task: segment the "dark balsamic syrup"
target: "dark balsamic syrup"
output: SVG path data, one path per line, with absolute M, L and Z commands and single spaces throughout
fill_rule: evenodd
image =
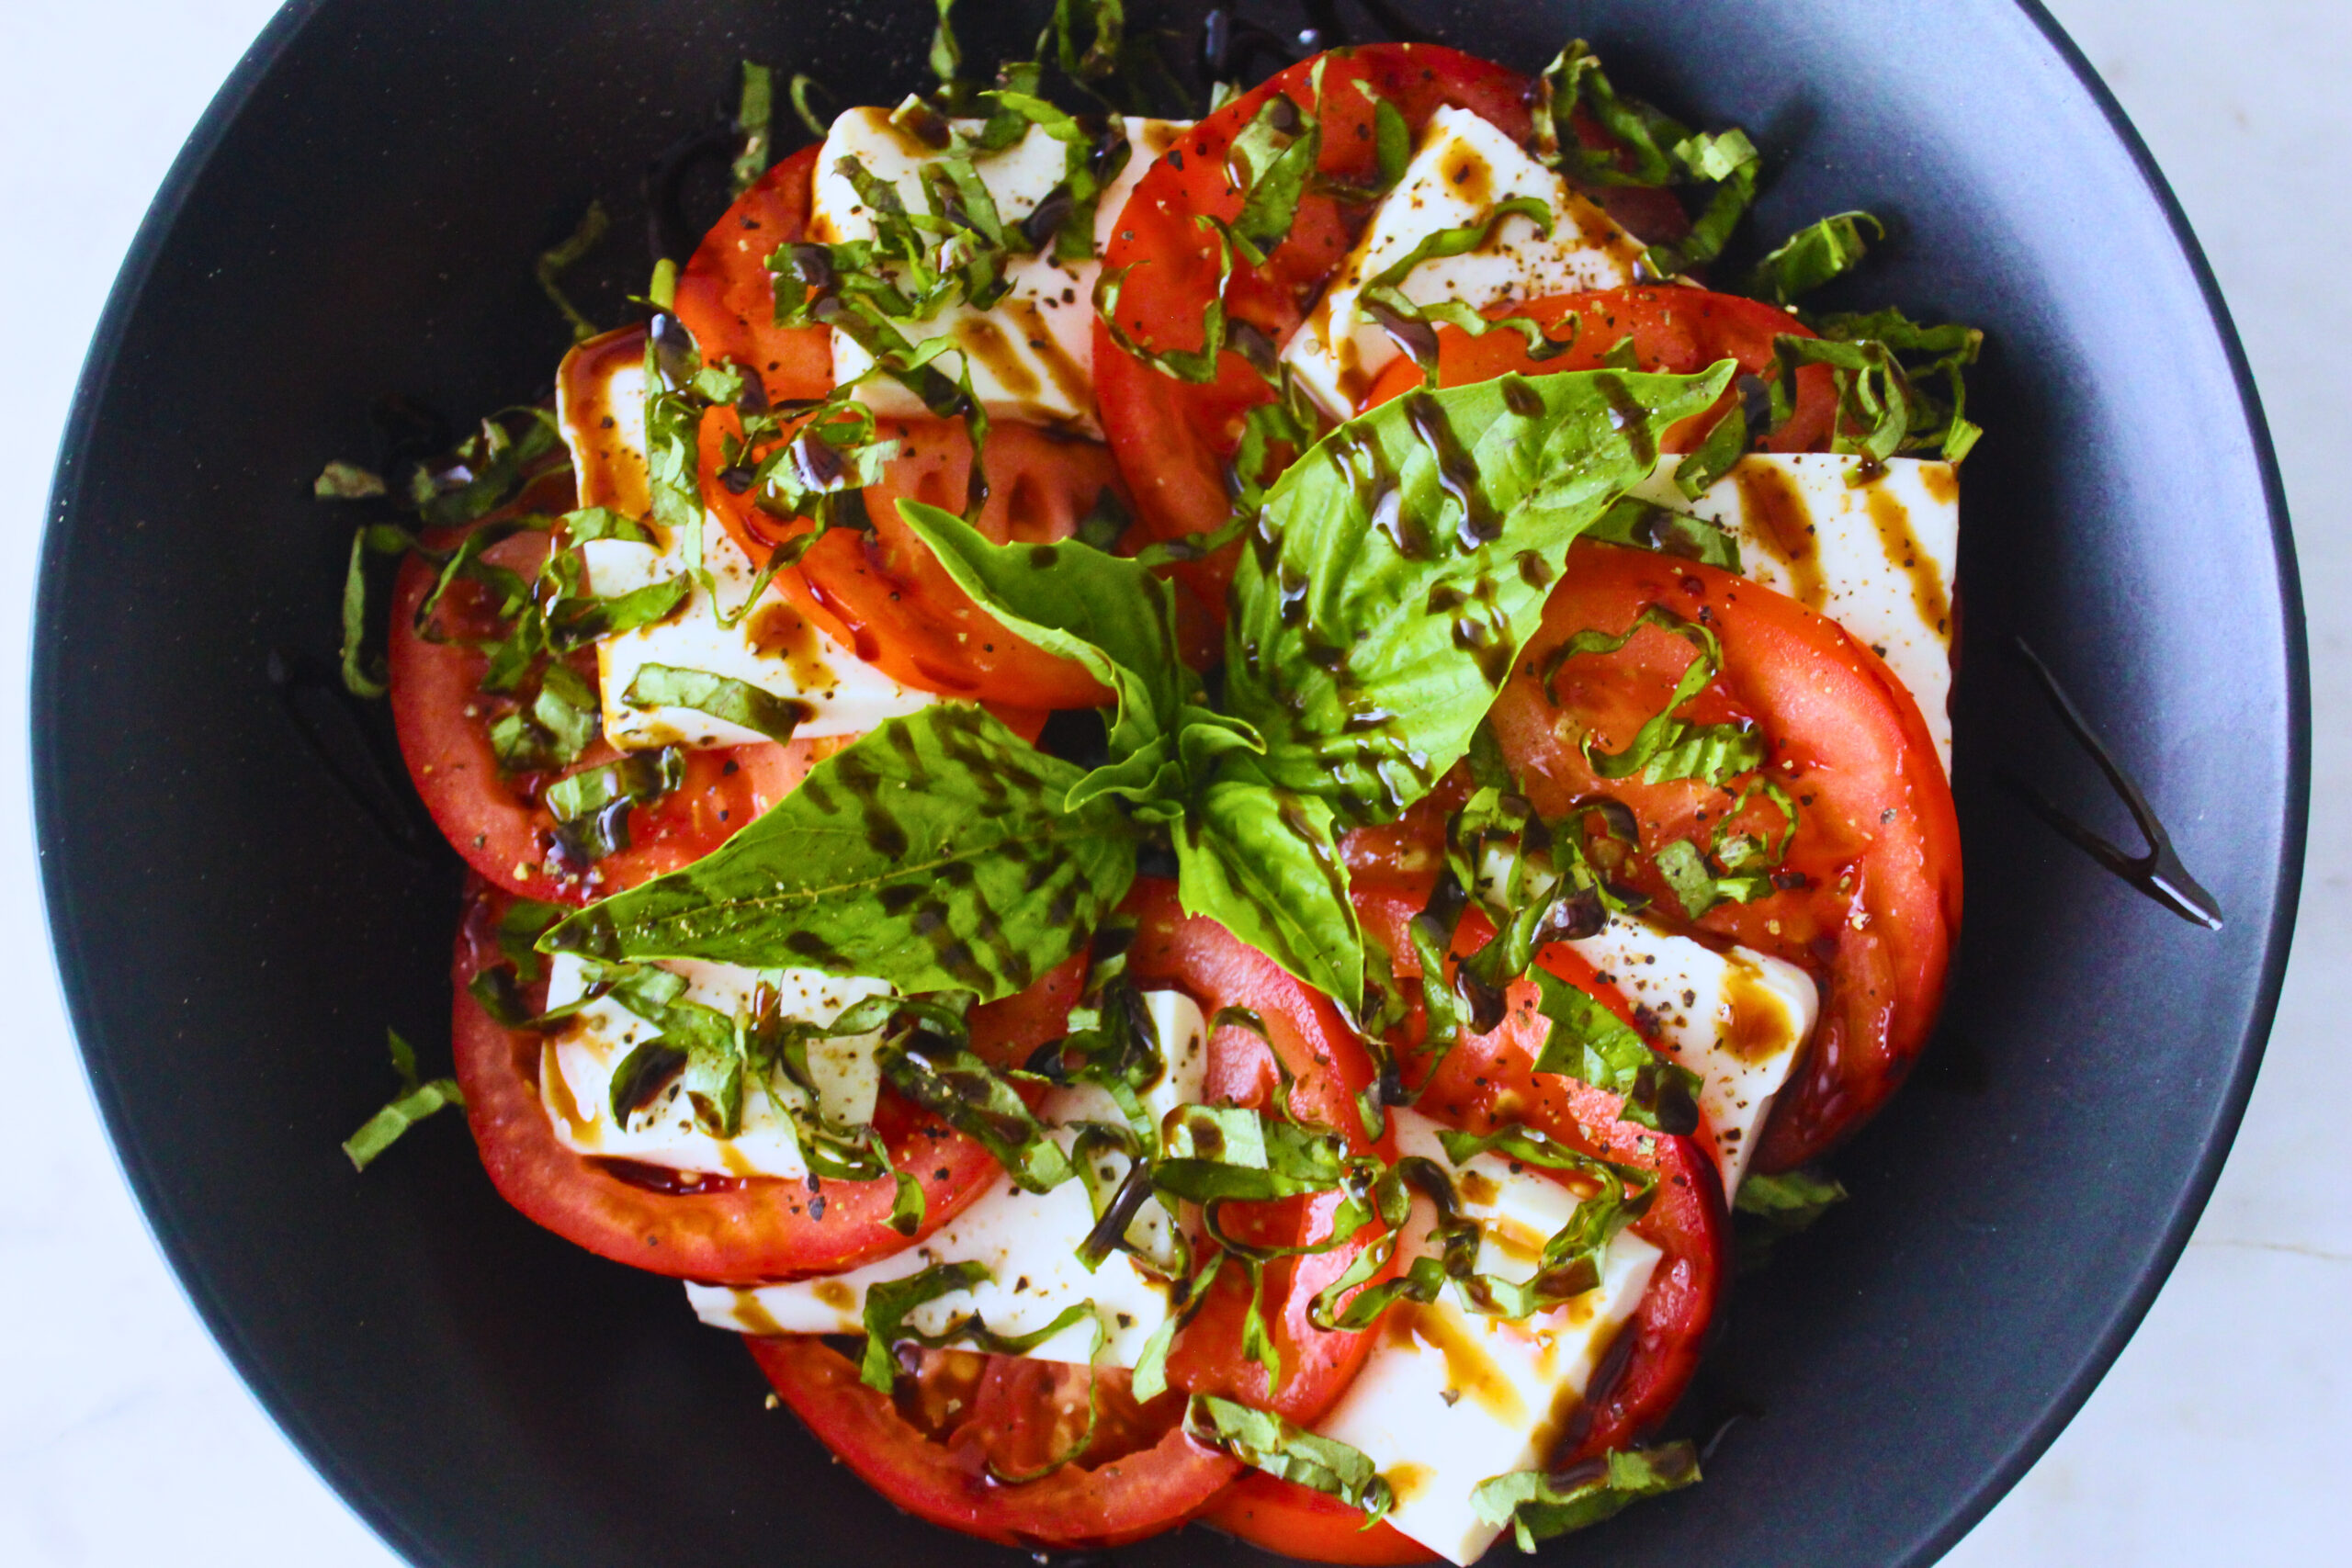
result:
M 2048 667 L 2021 637 L 2013 638 L 2013 652 L 2036 678 L 2062 722 L 2099 767 L 2116 794 L 2130 811 L 2148 848 L 2141 854 L 2130 854 L 2086 827 L 2034 786 L 2011 773 L 2007 780 L 2042 820 L 2131 886 L 2183 919 L 2218 931 L 2224 922 L 2216 900 L 2189 874 L 2175 850 L 2167 831 L 2138 785 L 2120 766 Z

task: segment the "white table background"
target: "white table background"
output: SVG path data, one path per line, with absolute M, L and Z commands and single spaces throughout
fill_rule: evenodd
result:
M 2352 1163 L 2342 1050 L 2352 993 L 2352 509 L 2347 509 L 2346 353 L 2352 345 L 2352 205 L 2344 193 L 2352 132 L 2352 6 L 2344 0 L 2053 0 L 2056 11 L 2135 118 L 2201 236 L 2245 336 L 2286 471 L 2310 612 L 2315 721 L 2314 812 L 2301 926 L 2269 1058 L 2214 1201 L 2152 1314 L 2086 1409 L 2016 1492 L 1946 1561 L 1972 1568 L 2346 1561 L 2352 1432 Z M 390 1564 L 394 1560 L 286 1444 L 224 1363 L 154 1250 L 101 1134 L 59 1004 L 39 905 L 24 756 L 29 610 L 49 471 L 80 360 L 116 270 L 153 191 L 215 89 L 274 8 L 273 0 L 0 0 L 0 294 L 16 367 L 0 389 L 0 987 L 19 1021 L 0 1033 L 0 1076 L 12 1101 L 0 1179 L 0 1562 L 21 1565 Z

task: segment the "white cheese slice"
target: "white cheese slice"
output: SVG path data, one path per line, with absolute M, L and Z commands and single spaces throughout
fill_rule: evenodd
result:
M 1363 1451 L 1395 1491 L 1396 1502 L 1386 1521 L 1403 1534 L 1457 1564 L 1473 1563 L 1501 1533 L 1473 1512 L 1470 1495 L 1483 1480 L 1547 1464 L 1609 1346 L 1637 1308 L 1662 1253 L 1639 1236 L 1622 1232 L 1607 1248 L 1597 1289 L 1521 1323 L 1506 1322 L 1464 1310 L 1449 1292 L 1429 1305 L 1391 1307 L 1375 1347 L 1353 1382 L 1315 1430 Z M 1464 1215 L 1482 1225 L 1479 1271 L 1525 1279 L 1544 1241 L 1571 1216 L 1578 1197 L 1558 1182 L 1491 1154 L 1476 1156 L 1454 1176 Z M 1418 1155 L 1448 1166 L 1435 1122 L 1410 1110 L 1392 1111 L 1400 1155 Z M 1429 1254 L 1435 1211 L 1418 1196 L 1398 1251 L 1400 1260 Z
M 801 704 L 807 711 L 794 733 L 799 739 L 855 736 L 940 700 L 935 694 L 900 684 L 856 656 L 807 618 L 771 585 L 759 604 L 729 626 L 720 620 L 720 604 L 730 615 L 744 604 L 758 573 L 749 558 L 713 519 L 704 530 L 704 559 L 718 595 L 695 583 L 684 606 L 662 622 L 605 637 L 595 645 L 605 738 L 625 750 L 676 744 L 698 748 L 751 745 L 769 739 L 752 728 L 687 707 L 630 705 L 626 695 L 644 665 L 659 664 L 729 677 Z M 681 540 L 662 548 L 607 538 L 582 545 L 588 584 L 597 595 L 612 596 L 683 573 L 688 569 Z
M 1818 996 L 1813 979 L 1792 964 L 1738 945 L 1721 953 L 1691 938 L 1666 932 L 1635 917 L 1617 915 L 1595 936 L 1568 943 L 1623 994 L 1649 1026 L 1647 1032 L 1656 1047 L 1700 1077 L 1698 1101 L 1726 1196 L 1736 1194 L 1772 1101 L 1801 1057 L 1817 1020 Z
M 1949 774 L 1951 745 L 1949 708 L 1959 515 L 1957 470 L 1943 461 L 1896 457 L 1861 486 L 1848 483 L 1863 461 L 1859 456 L 1753 454 L 1695 501 L 1684 498 L 1672 480 L 1679 457 L 1663 457 L 1654 476 L 1630 492 L 1638 499 L 1695 514 L 1736 534 L 1745 576 L 1801 601 L 1833 620 L 1878 654 L 1916 701 Z
M 986 313 L 959 304 L 921 322 L 896 323 L 911 343 L 948 336 L 958 345 L 936 362 L 952 378 L 968 364 L 975 390 L 991 417 L 1058 427 L 1100 439 L 1092 382 L 1094 260 L 1067 264 L 1038 254 L 1008 261 L 1008 294 Z M 887 108 L 861 107 L 847 110 L 832 124 L 820 156 L 811 209 L 811 236 L 830 243 L 873 238 L 874 220 L 840 168 L 843 157 L 855 157 L 869 174 L 890 183 L 910 212 L 926 211 L 920 170 L 938 154 L 891 122 Z M 975 169 L 1008 227 L 1029 215 L 1065 177 L 1065 145 L 1033 126 L 1021 141 L 1000 152 L 975 158 Z M 1130 149 L 1125 167 L 1097 202 L 1094 253 L 1099 257 L 1136 183 L 1187 127 L 1182 123 L 1120 117 Z M 862 383 L 855 396 L 883 414 L 914 418 L 927 412 L 920 400 L 886 376 Z M 835 384 L 852 381 L 872 367 L 871 357 L 838 331 L 832 336 Z M 976 134 L 979 121 L 957 121 L 959 130 Z
M 540 1093 L 560 1143 L 583 1155 L 622 1158 L 672 1169 L 722 1175 L 801 1179 L 808 1170 L 779 1095 L 803 1104 L 805 1092 L 794 1085 L 746 1082 L 741 1132 L 729 1140 L 700 1129 L 677 1080 L 620 1123 L 611 1111 L 611 1077 L 633 1047 L 659 1032 L 606 997 L 582 1007 L 542 1048 Z M 783 1017 L 828 1024 L 845 1008 L 891 989 L 881 980 L 834 976 L 802 969 L 757 970 L 716 963 L 683 961 L 660 964 L 687 981 L 682 997 L 731 1016 L 750 1004 L 754 987 L 763 981 L 777 989 Z M 880 1081 L 874 1054 L 878 1033 L 811 1042 L 808 1064 L 820 1111 L 838 1123 L 861 1124 L 872 1119 Z M 578 957 L 562 953 L 550 960 L 548 1001 L 551 1010 L 579 998 L 586 988 Z
M 1417 306 L 1458 300 L 1478 310 L 1501 301 L 1631 284 L 1645 246 L 1485 118 L 1467 109 L 1442 107 L 1430 117 L 1398 186 L 1384 198 L 1362 237 L 1334 275 L 1319 301 L 1285 346 L 1283 356 L 1305 389 L 1335 418 L 1351 417 L 1376 376 L 1401 353 L 1384 330 L 1359 308 L 1360 291 L 1434 232 L 1484 223 L 1497 206 L 1512 197 L 1528 197 L 1545 202 L 1554 219 L 1548 238 L 1526 216 L 1509 216 L 1472 253 L 1420 262 L 1395 287 Z
M 1074 1304 L 1090 1302 L 1106 1337 L 1096 1365 L 1132 1367 L 1170 1311 L 1168 1287 L 1123 1252 L 1114 1252 L 1090 1274 L 1076 1252 L 1097 1221 L 1085 1182 L 1069 1181 L 1044 1194 L 1030 1194 L 1005 1181 L 916 1247 L 841 1276 L 751 1288 L 688 1284 L 688 1302 L 707 1325 L 752 1334 L 861 1334 L 867 1289 L 946 1263 L 977 1260 L 988 1264 L 991 1278 L 969 1290 L 952 1292 L 913 1310 L 908 1322 L 924 1334 L 942 1334 L 954 1321 L 974 1315 L 996 1335 L 1015 1336 L 1040 1330 Z M 1178 1105 L 1198 1101 L 1204 1081 L 1208 1029 L 1199 1007 L 1181 992 L 1145 992 L 1169 1069 L 1143 1098 L 1148 1112 L 1162 1120 Z M 1089 1088 L 1054 1092 L 1040 1110 L 1050 1123 L 1119 1120 L 1106 1095 Z M 1027 1352 L 1046 1360 L 1087 1361 L 1095 1343 L 1094 1324 L 1081 1319 Z M 1166 1210 L 1148 1202 L 1126 1234 L 1148 1254 L 1165 1255 L 1171 1234 Z M 1126 1171 L 1124 1156 L 1098 1156 L 1097 1185 L 1114 1188 Z M 1055 1134 L 1068 1150 L 1077 1134 L 1066 1126 Z

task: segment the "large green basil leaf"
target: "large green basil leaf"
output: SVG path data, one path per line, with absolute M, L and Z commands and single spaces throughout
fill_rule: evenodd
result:
M 1336 845 L 1334 818 L 1329 804 L 1312 795 L 1271 786 L 1247 754 L 1229 754 L 1212 780 L 1195 792 L 1188 816 L 1175 831 L 1180 899 L 1187 913 L 1213 919 L 1295 976 L 1331 996 L 1353 1015 L 1361 1008 L 1364 964 L 1363 934 L 1349 894 L 1349 873 Z
M 1531 632 L 1575 537 L 1656 466 L 1658 435 L 1675 422 L 1705 410 L 1729 383 L 1735 366 L 1726 360 L 1701 377 L 1589 370 L 1411 392 L 1345 423 L 1317 444 L 1272 487 L 1234 581 L 1227 629 L 1227 705 L 1269 743 L 1261 766 L 1270 783 L 1328 801 L 1348 823 L 1393 818 L 1458 760 Z
M 1066 813 L 1060 807 L 1081 770 L 1037 751 L 981 708 L 944 704 L 885 724 L 825 761 L 775 807 L 703 860 L 581 911 L 549 931 L 540 946 L 608 959 L 705 959 L 759 967 L 786 965 L 878 977 L 909 993 L 963 988 L 990 1000 L 1012 994 L 1075 950 L 1134 878 L 1135 830 L 1108 801 Z

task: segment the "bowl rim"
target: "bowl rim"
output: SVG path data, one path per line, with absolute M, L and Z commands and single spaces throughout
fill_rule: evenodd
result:
M 212 97 L 163 178 L 126 251 L 79 371 L 61 438 L 43 525 L 31 624 L 29 771 L 44 917 L 56 982 L 113 1157 L 175 1283 L 248 1391 L 313 1472 L 392 1551 L 418 1564 L 441 1560 L 308 1419 L 302 1404 L 240 1330 L 236 1318 L 183 1239 L 157 1224 L 160 1176 L 148 1153 L 118 1138 L 125 1094 L 98 1040 L 91 971 L 81 953 L 79 901 L 62 858 L 50 855 L 67 784 L 49 735 L 64 690 L 62 658 L 44 631 L 62 616 L 66 538 L 81 508 L 83 464 L 122 344 L 186 204 L 236 122 L 311 21 L 342 0 L 287 0 L 260 30 Z M 2272 906 L 2253 998 L 2193 1173 L 2177 1194 L 2133 1285 L 2113 1303 L 2099 1332 L 2081 1346 L 2073 1372 L 2052 1394 L 2044 1413 L 1900 1561 L 1916 1568 L 1941 1558 L 2011 1491 L 2087 1402 L 2167 1282 L 2211 1196 L 2242 1122 L 2276 1016 L 2299 908 L 2308 828 L 2312 731 L 2307 624 L 2283 479 L 2249 361 L 2213 270 L 2174 191 L 2114 94 L 2041 0 L 2009 0 L 2088 96 L 2158 209 L 2189 272 L 2226 363 L 2268 516 L 2284 637 L 2288 768 Z

